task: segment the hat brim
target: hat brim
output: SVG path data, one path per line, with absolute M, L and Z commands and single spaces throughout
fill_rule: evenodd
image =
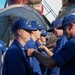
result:
M 42 33 L 41 36 L 47 36 L 49 34 L 45 33 Z
M 36 29 L 42 30 L 46 28 L 41 26 Z
M 51 27 L 48 31 L 47 29 L 47 32 L 52 32 L 54 28 L 53 26 L 52 29 Z
M 58 27 L 56 28 L 58 29 L 62 29 L 67 25 L 63 25 Z
M 57 27 L 57 29 L 63 29 L 63 26 L 59 26 L 61 27 Z
M 36 31 L 38 29 L 34 28 L 23 28 L 23 29 L 31 31 Z

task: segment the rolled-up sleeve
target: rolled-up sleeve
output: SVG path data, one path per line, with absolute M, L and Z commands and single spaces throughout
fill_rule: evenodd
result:
M 72 39 L 71 41 L 67 42 L 60 51 L 54 54 L 51 58 L 55 60 L 57 63 L 59 67 L 64 65 L 65 63 L 69 61 L 75 57 L 75 43 Z

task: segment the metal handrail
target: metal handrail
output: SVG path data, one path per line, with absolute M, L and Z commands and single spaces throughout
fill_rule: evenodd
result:
M 47 2 L 47 1 L 44 0 L 43 2 L 44 4 L 43 3 L 45 10 L 46 8 L 47 14 L 44 16 L 47 16 L 50 12 L 56 19 L 57 15 L 56 14 Z

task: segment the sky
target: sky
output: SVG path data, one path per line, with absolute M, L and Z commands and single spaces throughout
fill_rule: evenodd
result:
M 59 11 L 61 8 L 62 7 L 62 0 L 45 0 L 45 1 L 47 1 L 47 2 L 55 13 L 56 15 L 58 15 Z M 48 15 L 46 15 L 48 13 L 46 10 L 44 10 L 44 15 L 46 15 L 46 16 L 51 23 L 56 18 L 50 13 Z M 4 6 L 5 5 L 5 2 L 6 0 L 0 0 L 0 9 L 2 9 Z M 44 0 L 43 1 L 44 1 Z
M 1 10 L 4 6 L 6 0 L 0 0 L 0 8 Z

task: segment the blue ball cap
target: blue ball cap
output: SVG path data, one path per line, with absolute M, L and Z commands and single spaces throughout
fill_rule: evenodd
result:
M 38 21 L 31 21 L 31 23 L 32 27 L 36 29 L 37 31 L 37 29 L 40 30 L 44 29 L 44 27 L 40 25 Z
M 75 23 L 75 14 L 70 14 L 66 15 L 63 19 L 62 24 L 63 25 L 57 28 L 59 29 L 63 29 L 65 26 L 70 24 L 71 23 Z
M 37 29 L 33 28 L 29 21 L 25 19 L 20 19 L 22 20 L 18 20 L 13 24 L 12 29 L 13 30 L 22 29 L 29 30 L 30 31 L 35 30 Z
M 46 31 L 51 32 L 52 32 L 55 27 L 59 27 L 59 24 L 61 27 L 62 23 L 62 20 L 61 19 L 57 19 L 53 21 L 51 25 L 49 30 Z
M 49 34 L 44 30 L 42 30 L 41 36 L 47 36 Z

